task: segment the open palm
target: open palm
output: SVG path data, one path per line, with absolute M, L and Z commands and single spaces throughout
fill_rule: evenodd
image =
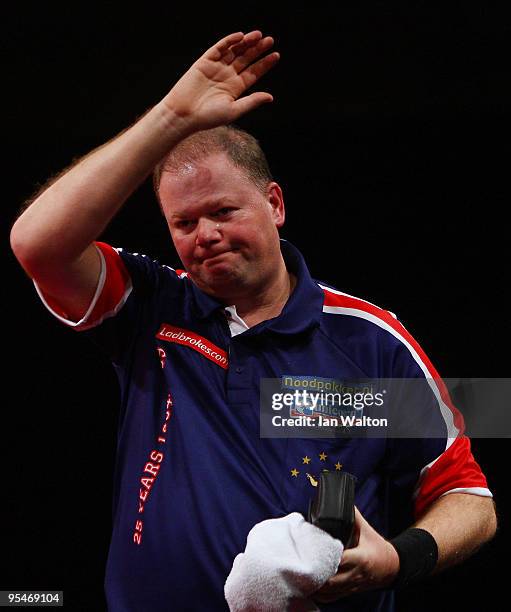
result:
M 207 129 L 231 122 L 260 105 L 273 100 L 271 94 L 264 92 L 256 92 L 240 98 L 244 92 L 254 84 L 263 75 L 275 65 L 279 58 L 279 54 L 275 52 L 264 55 L 273 45 L 273 38 L 263 37 L 261 31 L 253 31 L 247 34 L 239 33 L 231 34 L 222 39 L 204 53 L 179 80 L 163 101 L 171 110 L 188 123 L 193 130 Z

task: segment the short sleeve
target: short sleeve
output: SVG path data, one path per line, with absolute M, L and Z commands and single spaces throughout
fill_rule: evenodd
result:
M 117 250 L 106 244 L 96 242 L 94 244 L 100 254 L 100 274 L 97 287 L 91 302 L 84 316 L 78 321 L 72 321 L 58 301 L 43 292 L 35 280 L 33 281 L 37 292 L 41 300 L 48 310 L 61 322 L 77 331 L 83 331 L 97 326 L 105 319 L 114 316 L 122 307 L 128 298 L 132 290 L 132 284 L 130 275 Z
M 79 321 L 72 321 L 57 301 L 44 294 L 34 281 L 38 294 L 46 307 L 60 322 L 77 331 L 81 332 L 102 348 L 114 363 L 120 363 L 139 333 L 148 332 L 156 319 L 159 304 L 179 291 L 179 286 L 184 275 L 169 267 L 152 260 L 148 256 L 135 253 L 130 253 L 102 242 L 94 242 L 100 254 L 101 266 L 97 289 L 85 314 Z
M 485 477 L 471 452 L 470 441 L 464 434 L 464 419 L 452 401 L 446 386 L 423 349 L 394 314 L 371 303 L 321 285 L 325 291 L 324 312 L 349 315 L 373 325 L 370 335 L 371 343 L 365 343 L 356 335 L 354 353 L 361 363 L 372 360 L 372 370 L 386 384 L 391 384 L 391 399 L 386 404 L 391 424 L 381 468 L 385 476 L 383 485 L 387 488 L 386 498 L 391 506 L 389 531 L 400 530 L 409 525 L 412 519 L 424 513 L 430 504 L 443 495 L 459 492 L 491 497 Z
M 413 416 L 422 418 L 424 423 L 434 423 L 430 430 L 435 432 L 434 438 L 428 436 L 428 426 L 424 428 L 424 434 L 413 437 L 396 438 L 389 440 L 386 466 L 394 496 L 403 506 L 407 504 L 415 520 L 422 515 L 432 503 L 440 497 L 452 493 L 464 493 L 492 497 L 486 478 L 472 454 L 470 440 L 464 433 L 464 423 L 462 415 L 453 403 L 447 388 L 434 366 L 419 344 L 397 319 L 393 325 L 395 336 L 399 341 L 394 352 L 392 376 L 397 379 L 422 379 L 422 403 Z M 446 435 L 439 435 L 439 421 L 444 429 Z

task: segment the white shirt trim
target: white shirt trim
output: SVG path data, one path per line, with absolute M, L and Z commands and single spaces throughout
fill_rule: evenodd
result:
M 77 327 L 87 322 L 99 298 L 103 289 L 106 277 L 106 263 L 103 254 L 99 248 L 94 243 L 94 245 L 100 256 L 100 274 L 98 284 L 95 293 L 87 310 L 83 317 L 78 321 L 73 321 L 60 315 L 50 307 L 36 281 L 34 279 L 33 281 L 36 291 L 45 307 L 46 307 L 53 316 L 66 325 L 70 327 Z
M 237 313 L 235 305 L 224 308 L 226 314 L 231 334 L 231 338 L 249 329 L 249 327 L 241 317 Z

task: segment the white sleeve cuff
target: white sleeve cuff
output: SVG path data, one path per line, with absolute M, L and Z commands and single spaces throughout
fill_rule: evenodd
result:
M 452 489 L 443 493 L 440 497 L 453 493 L 463 493 L 492 498 L 494 496 L 489 489 L 482 487 L 469 487 L 467 488 L 458 488 Z
M 88 322 L 90 316 L 93 311 L 102 292 L 106 278 L 106 263 L 102 251 L 95 245 L 94 245 L 98 252 L 100 257 L 101 266 L 99 280 L 95 293 L 89 306 L 83 317 L 78 321 L 73 321 L 64 317 L 53 310 L 46 300 L 36 281 L 34 279 L 33 281 L 36 291 L 44 305 L 54 317 L 69 327 L 76 328 L 83 326 Z

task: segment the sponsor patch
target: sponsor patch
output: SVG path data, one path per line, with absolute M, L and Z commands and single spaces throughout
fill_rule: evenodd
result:
M 209 340 L 191 331 L 163 323 L 156 337 L 164 341 L 177 343 L 192 349 L 198 352 L 205 357 L 224 369 L 228 369 L 228 357 L 226 351 L 218 347 Z

